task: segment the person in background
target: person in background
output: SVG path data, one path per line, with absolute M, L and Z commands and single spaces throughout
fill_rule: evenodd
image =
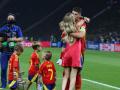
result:
M 8 62 L 10 57 L 14 50 L 15 45 L 20 42 L 23 41 L 23 36 L 22 31 L 20 27 L 16 25 L 16 20 L 14 15 L 13 14 L 9 14 L 7 17 L 7 24 L 6 24 L 0 28 L 0 32 L 2 35 L 2 36 L 0 35 L 0 41 L 2 44 L 2 49 L 1 53 L 2 51 L 1 58 L 1 84 L 2 82 L 1 88 L 6 88 L 7 82 L 7 72 Z

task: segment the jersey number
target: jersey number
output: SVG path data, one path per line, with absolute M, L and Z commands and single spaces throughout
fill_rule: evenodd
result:
M 48 69 L 48 71 L 52 74 L 50 76 L 50 80 L 54 79 L 53 78 L 53 70 L 52 69 Z

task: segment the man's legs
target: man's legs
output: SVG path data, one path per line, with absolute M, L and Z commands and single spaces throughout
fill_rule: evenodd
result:
M 0 65 L 1 63 L 1 56 L 2 52 L 0 52 Z
M 6 88 L 7 80 L 7 73 L 8 61 L 9 57 L 6 53 L 2 53 L 1 58 L 1 84 L 2 82 L 1 88 Z
M 81 90 L 81 87 L 82 81 L 80 72 L 78 72 L 76 77 L 75 90 Z
M 83 67 L 84 61 L 84 54 L 85 53 L 81 54 L 80 60 L 81 62 L 81 66 L 82 66 L 78 71 L 76 78 L 75 90 L 81 90 L 82 84 L 81 71 Z

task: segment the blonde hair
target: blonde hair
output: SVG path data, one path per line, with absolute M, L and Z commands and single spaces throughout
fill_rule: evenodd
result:
M 74 40 L 74 38 L 70 36 L 69 37 L 69 33 L 74 32 L 76 32 L 75 19 L 73 15 L 71 15 L 73 14 L 69 12 L 66 14 L 65 15 L 63 19 L 59 24 L 64 30 L 62 31 L 66 32 L 66 36 L 63 38 L 61 39 L 64 41 L 69 41 L 71 44 Z
M 60 30 L 64 31 L 65 30 L 64 25 L 64 21 L 61 21 L 59 24 Z
M 63 20 L 64 22 L 64 26 L 65 30 L 67 33 L 74 32 L 76 31 L 75 24 L 75 20 L 74 16 L 70 13 L 68 13 L 64 16 Z

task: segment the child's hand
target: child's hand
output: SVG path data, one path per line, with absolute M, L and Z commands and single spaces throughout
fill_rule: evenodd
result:
M 19 79 L 18 78 L 18 73 L 17 72 L 13 72 L 14 81 L 15 80 Z
M 37 82 L 39 84 L 43 83 L 42 82 L 41 79 L 38 79 Z
M 62 59 L 58 59 L 58 61 L 56 63 L 61 66 L 62 64 Z
M 42 79 L 41 75 L 38 75 L 38 79 L 37 82 L 38 84 L 42 83 Z

